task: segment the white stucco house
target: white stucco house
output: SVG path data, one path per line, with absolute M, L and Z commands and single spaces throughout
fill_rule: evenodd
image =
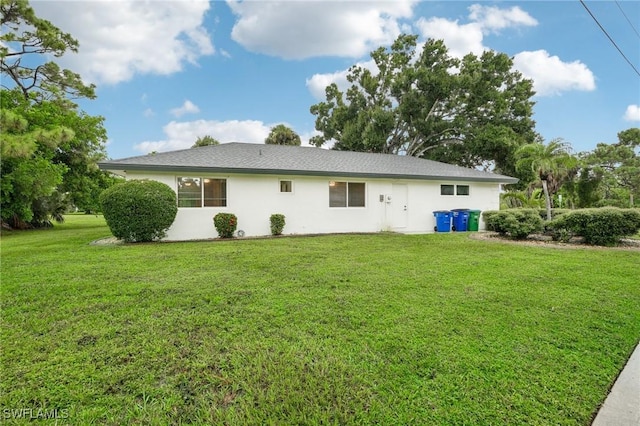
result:
M 432 233 L 436 224 L 433 211 L 461 208 L 484 210 L 498 210 L 501 184 L 516 183 L 515 178 L 413 157 L 329 150 L 320 148 L 238 143 L 216 145 L 101 162 L 99 167 L 131 179 L 151 179 L 165 183 L 176 191 L 179 207 L 176 219 L 167 234 L 166 240 L 216 239 L 217 233 L 213 225 L 213 217 L 219 212 L 233 212 L 238 218 L 238 229 L 246 236 L 270 235 L 270 215 L 276 213 L 284 214 L 287 219 L 283 234 L 300 234 L 391 231 L 406 233 Z

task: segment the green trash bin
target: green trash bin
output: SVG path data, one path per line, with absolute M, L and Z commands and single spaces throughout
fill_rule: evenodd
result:
M 479 220 L 481 211 L 479 210 L 470 210 L 469 212 L 468 225 L 468 231 L 478 231 L 479 229 Z

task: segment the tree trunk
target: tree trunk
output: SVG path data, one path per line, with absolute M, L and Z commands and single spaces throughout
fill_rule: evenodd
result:
M 542 180 L 543 191 L 544 191 L 546 207 L 547 221 L 551 221 L 552 218 L 551 213 L 551 201 L 548 189 L 547 180 Z
M 634 196 L 632 190 L 630 190 L 630 208 L 634 208 Z

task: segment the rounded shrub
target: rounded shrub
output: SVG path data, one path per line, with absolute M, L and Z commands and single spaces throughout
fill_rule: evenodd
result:
M 232 238 L 235 231 L 238 223 L 237 218 L 234 214 L 230 213 L 217 213 L 213 219 L 215 228 L 220 238 Z
M 543 221 L 536 209 L 509 209 L 498 211 L 487 211 L 482 214 L 488 230 L 495 231 L 502 235 L 508 235 L 512 238 L 517 239 L 525 239 L 531 234 L 543 231 Z
M 285 216 L 282 214 L 272 214 L 270 217 L 270 224 L 271 234 L 275 236 L 277 235 L 281 235 L 284 227 L 285 225 Z
M 172 225 L 177 213 L 177 201 L 175 192 L 166 184 L 150 180 L 131 180 L 115 185 L 103 191 L 99 198 L 105 220 L 114 236 L 127 242 L 148 242 L 163 238 L 166 234 L 166 230 Z

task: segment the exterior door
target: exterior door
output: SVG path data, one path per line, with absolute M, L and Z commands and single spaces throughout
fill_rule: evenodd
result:
M 407 227 L 407 219 L 408 215 L 407 210 L 407 184 L 392 184 L 392 198 L 391 202 L 392 224 L 392 228 L 403 228 Z

